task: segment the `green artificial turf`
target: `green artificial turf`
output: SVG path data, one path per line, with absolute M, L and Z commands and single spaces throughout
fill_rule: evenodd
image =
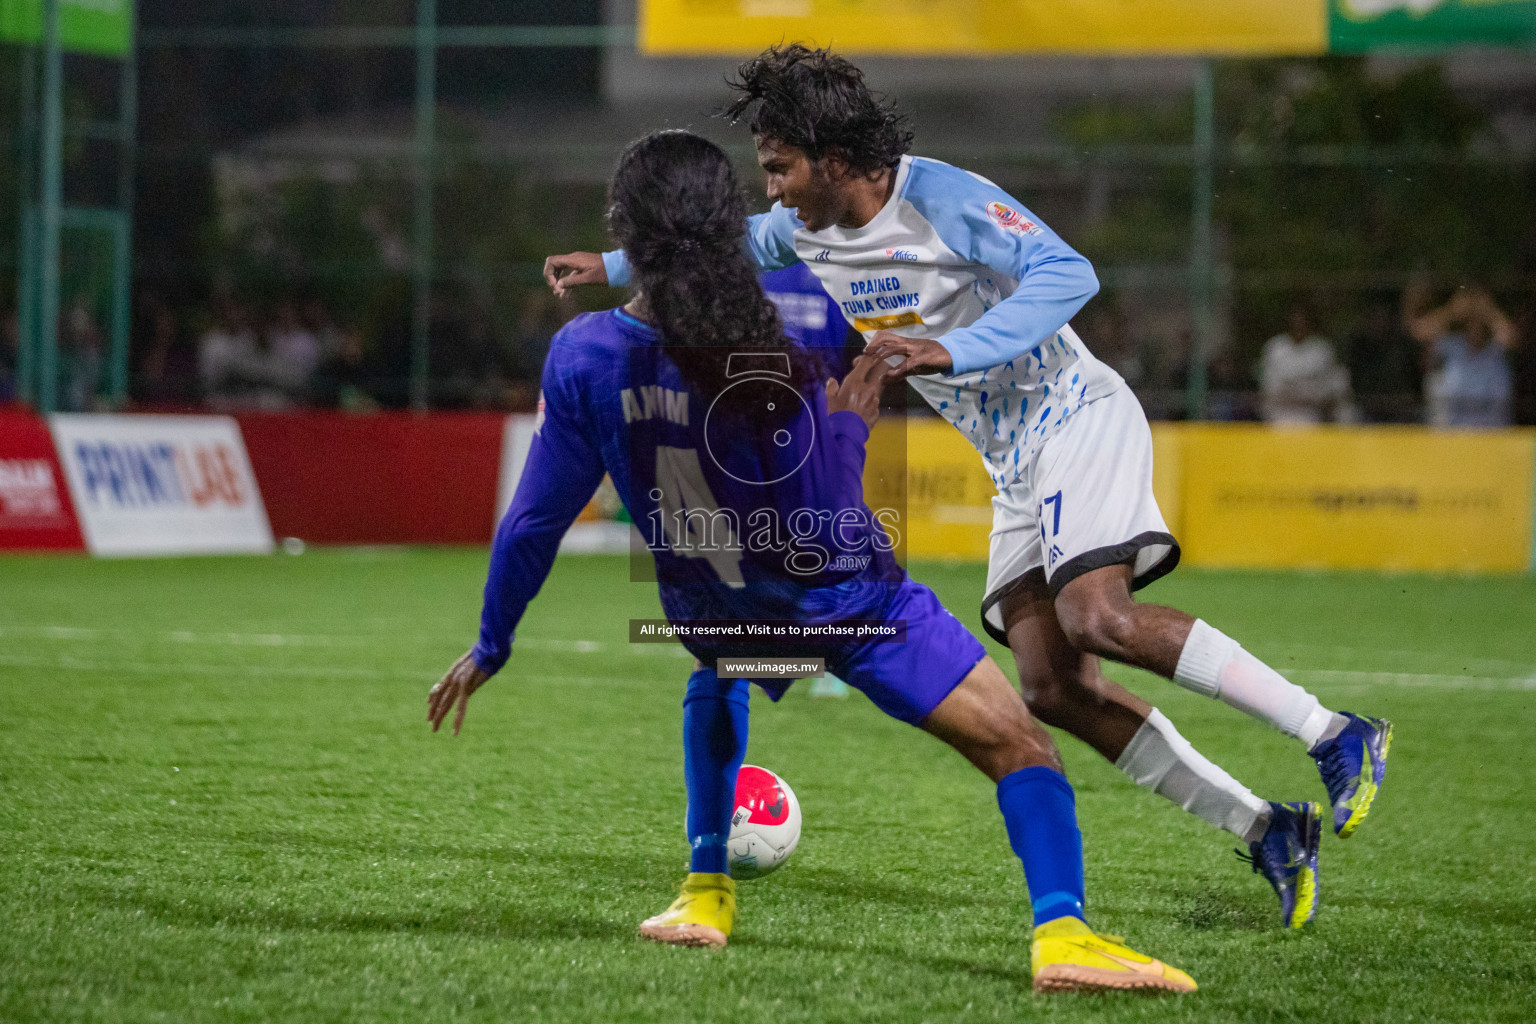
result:
M 474 639 L 484 551 L 333 550 L 293 557 L 106 562 L 72 558 L 0 558 L 0 1021 L 712 1021 L 729 1022 L 983 1020 L 1519 1021 L 1536 1017 L 1536 861 L 1527 832 L 1536 809 L 1536 580 L 1179 572 L 1143 595 L 1202 614 L 1339 708 L 1390 716 L 1398 724 L 1388 781 L 1371 817 L 1351 841 L 1324 837 L 1320 916 L 1307 934 L 1282 934 L 1270 889 L 1231 854 L 1234 841 L 1130 783 L 1080 743 L 1059 737 L 1079 798 L 1093 923 L 1194 974 L 1202 991 L 1188 997 L 1035 996 L 1030 992 L 1028 900 L 986 781 L 943 745 L 881 715 L 863 699 L 813 699 L 799 686 L 778 706 L 756 696 L 749 759 L 785 774 L 802 800 L 805 830 L 798 853 L 772 878 L 741 884 L 738 929 L 724 952 L 656 947 L 635 938 L 637 922 L 668 904 L 686 867 L 678 705 L 690 663 L 677 648 L 627 644 L 626 619 L 658 615 L 653 586 L 629 583 L 624 559 L 564 558 L 528 616 L 510 667 L 472 701 L 463 736 L 431 735 L 424 720 L 429 684 Z M 1317 773 L 1296 743 L 1160 680 L 1116 668 L 1115 675 L 1160 706 L 1198 747 L 1264 796 L 1322 799 Z M 913 569 L 974 627 L 983 567 L 920 565 Z

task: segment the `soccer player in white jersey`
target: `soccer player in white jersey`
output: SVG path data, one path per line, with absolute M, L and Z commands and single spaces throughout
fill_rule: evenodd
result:
M 858 68 L 833 53 L 794 44 L 770 49 L 740 67 L 728 117 L 749 117 L 773 209 L 749 219 L 749 246 L 763 270 L 805 262 L 878 356 L 975 445 L 997 489 L 983 616 L 988 633 L 1012 649 L 1024 693 L 1035 716 L 1084 740 L 1137 782 L 1248 843 L 1254 866 L 1276 888 L 1286 927 L 1301 927 L 1315 914 L 1321 810 L 1318 804 L 1265 802 L 1193 748 L 1159 710 L 1101 675 L 1100 657 L 1138 666 L 1236 708 L 1303 742 L 1323 775 L 1337 835 L 1349 836 L 1367 814 L 1383 778 L 1392 726 L 1385 721 L 1330 710 L 1212 626 L 1175 609 L 1134 601 L 1133 592 L 1174 569 L 1180 552 L 1152 497 L 1152 442 L 1144 412 L 1122 378 L 1094 357 L 1067 322 L 1099 289 L 1091 266 L 1020 203 L 988 180 L 938 161 L 912 157 L 903 118 L 869 91 Z M 551 256 L 544 273 L 557 292 L 586 283 L 626 284 L 630 275 L 624 252 Z

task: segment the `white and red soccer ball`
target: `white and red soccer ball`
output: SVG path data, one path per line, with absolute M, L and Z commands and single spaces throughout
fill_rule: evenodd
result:
M 791 787 L 773 772 L 755 765 L 743 765 L 739 771 L 735 796 L 735 807 L 727 847 L 731 873 L 735 878 L 745 880 L 762 877 L 783 864 L 796 848 L 801 832 L 801 810 Z

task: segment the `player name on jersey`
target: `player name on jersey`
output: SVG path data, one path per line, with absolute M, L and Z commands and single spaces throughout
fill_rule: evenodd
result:
M 688 392 L 670 390 L 659 386 L 652 385 L 631 389 L 623 389 L 620 394 L 625 423 L 631 423 L 641 420 L 663 418 L 673 423 L 684 426 L 688 426 Z

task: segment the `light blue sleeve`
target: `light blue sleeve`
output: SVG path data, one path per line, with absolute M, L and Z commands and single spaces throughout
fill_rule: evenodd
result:
M 930 222 L 946 245 L 960 256 L 1019 282 L 1013 293 L 967 327 L 952 331 L 937 340 L 951 354 L 955 376 L 1012 360 L 1053 335 L 1096 294 L 1100 286 L 1090 263 L 999 187 L 971 173 L 936 161 L 914 159 L 904 197 Z
M 794 250 L 793 233 L 801 224 L 793 210 L 777 202 L 771 210 L 748 218 L 746 234 L 749 255 L 760 270 L 766 271 L 782 269 L 800 261 Z M 631 268 L 623 249 L 603 252 L 602 257 L 609 285 L 615 287 L 625 287 L 632 283 Z
M 767 271 L 783 269 L 800 262 L 794 247 L 794 232 L 802 225 L 795 211 L 776 202 L 768 213 L 754 215 L 748 218 L 747 237 L 749 252 L 760 270 Z
M 631 269 L 623 249 L 603 252 L 602 257 L 609 286 L 614 287 L 627 287 L 631 282 Z

